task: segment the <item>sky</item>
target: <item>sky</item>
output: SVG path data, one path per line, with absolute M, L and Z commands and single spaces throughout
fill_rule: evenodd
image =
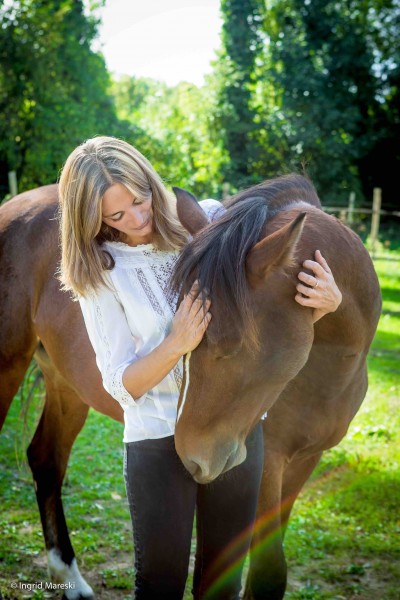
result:
M 97 11 L 103 22 L 99 29 L 99 45 L 111 73 L 154 78 L 165 82 L 170 85 L 174 85 L 181 81 L 188 81 L 200 86 L 204 81 L 204 74 L 211 71 L 210 62 L 215 56 L 215 51 L 220 45 L 219 37 L 222 24 L 219 13 L 220 0 L 106 0 L 105 6 Z

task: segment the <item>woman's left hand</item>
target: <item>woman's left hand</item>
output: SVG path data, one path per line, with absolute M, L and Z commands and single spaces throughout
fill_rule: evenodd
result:
M 301 305 L 314 308 L 313 317 L 313 321 L 315 322 L 328 313 L 336 311 L 342 300 L 342 295 L 335 281 L 327 262 L 322 256 L 321 252 L 318 249 L 315 253 L 315 261 L 311 260 L 306 260 L 303 264 L 304 267 L 313 272 L 313 276 L 302 271 L 298 275 L 299 282 L 296 287 L 297 293 L 294 299 Z

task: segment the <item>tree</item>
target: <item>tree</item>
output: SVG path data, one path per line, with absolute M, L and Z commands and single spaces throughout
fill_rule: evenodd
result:
M 387 198 L 393 191 L 390 181 L 394 179 L 388 172 L 387 163 L 393 175 L 399 162 L 399 153 L 395 151 L 398 137 L 399 4 L 399 0 L 351 0 L 341 3 L 331 0 L 280 0 L 270 3 L 264 27 L 269 38 L 270 67 L 264 76 L 273 81 L 281 104 L 282 126 L 290 153 L 290 162 L 307 162 L 309 170 L 323 195 L 335 199 L 335 189 L 342 202 L 345 190 L 355 190 L 370 198 L 372 186 L 381 185 Z
M 102 56 L 91 50 L 91 44 L 96 35 L 97 23 L 94 17 L 85 15 L 82 1 L 75 0 L 21 0 L 7 4 L 1 11 L 2 27 L 0 31 L 0 161 L 3 183 L 8 170 L 17 170 L 21 189 L 55 181 L 60 168 L 71 150 L 86 138 L 98 134 L 117 134 L 122 132 L 116 116 L 113 101 L 107 92 L 109 78 Z
M 221 0 L 221 10 L 223 18 L 222 47 L 216 67 L 219 86 L 219 95 L 216 116 L 225 149 L 229 157 L 229 161 L 223 169 L 226 179 L 236 189 L 254 183 L 260 179 L 253 169 L 259 157 L 257 113 L 252 101 L 255 84 L 255 70 L 257 58 L 263 45 L 262 27 L 264 11 L 264 3 L 260 0 Z
M 137 147 L 148 156 L 154 166 L 169 184 L 185 187 L 201 197 L 220 195 L 223 178 L 221 166 L 226 158 L 222 148 L 221 140 L 217 139 L 213 108 L 215 103 L 215 95 L 210 85 L 200 88 L 185 81 L 171 88 L 164 83 L 150 79 L 125 76 L 113 82 L 112 89 L 119 117 L 146 131 L 150 136 L 146 144 Z

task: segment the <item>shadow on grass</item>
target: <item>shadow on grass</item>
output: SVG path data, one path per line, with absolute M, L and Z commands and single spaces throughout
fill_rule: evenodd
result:
M 381 287 L 381 290 L 383 298 L 385 302 L 395 302 L 400 303 L 400 289 L 392 287 Z
M 371 346 L 372 350 L 376 350 L 380 349 L 388 351 L 392 351 L 397 354 L 400 350 L 400 336 L 398 333 L 394 333 L 378 330 Z

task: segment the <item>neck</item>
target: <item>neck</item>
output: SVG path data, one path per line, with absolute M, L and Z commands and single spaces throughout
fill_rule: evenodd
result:
M 141 237 L 140 239 L 134 238 L 129 238 L 126 236 L 121 237 L 121 241 L 126 244 L 132 247 L 138 246 L 140 245 L 153 243 L 154 239 L 154 238 L 153 234 L 149 234 L 149 235 Z

